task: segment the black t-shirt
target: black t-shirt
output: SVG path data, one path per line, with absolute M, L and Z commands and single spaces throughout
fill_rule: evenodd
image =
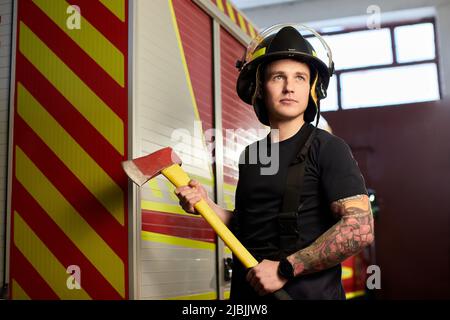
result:
M 299 142 L 306 133 L 305 127 L 312 124 L 305 124 L 295 135 L 278 143 L 270 143 L 270 134 L 263 139 L 248 146 L 241 156 L 239 162 L 239 178 L 236 192 L 234 225 L 238 224 L 237 236 L 246 248 L 259 260 L 268 257 L 267 252 L 275 252 L 279 247 L 279 236 L 272 231 L 278 228 L 277 214 L 281 210 L 288 169 L 298 152 Z M 303 204 L 298 214 L 301 242 L 299 249 L 306 247 L 337 222 L 330 209 L 330 204 L 336 200 L 360 194 L 367 194 L 363 178 L 347 144 L 341 139 L 321 129 L 317 129 L 307 156 L 301 199 Z M 341 299 L 345 297 L 341 282 L 341 266 L 337 266 L 314 274 L 299 276 L 284 287 L 295 299 Z M 234 258 L 231 298 L 259 298 L 245 280 L 245 270 L 238 260 Z M 302 228 L 308 229 L 302 233 Z

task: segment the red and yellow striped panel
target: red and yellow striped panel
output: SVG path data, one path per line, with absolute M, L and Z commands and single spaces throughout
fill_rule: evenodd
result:
M 12 207 L 10 214 L 12 218 L 10 277 L 11 299 L 128 299 L 128 254 L 127 181 L 120 164 L 127 156 L 128 90 L 128 55 L 128 0 L 122 0 L 20 0 L 18 6 L 14 109 Z M 69 266 L 77 266 L 79 270 L 80 289 L 68 285 L 73 279 L 67 270 Z M 75 22 L 75 28 L 68 27 Z
M 243 32 L 247 34 L 252 38 L 256 37 L 257 32 L 257 28 L 243 16 L 241 12 L 235 8 L 229 0 L 211 0 L 211 2 L 215 4 L 218 8 L 222 12 L 231 19 L 231 21 L 239 27 Z

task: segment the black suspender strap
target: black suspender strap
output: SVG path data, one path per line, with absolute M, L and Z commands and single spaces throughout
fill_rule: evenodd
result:
M 297 217 L 302 204 L 300 197 L 304 179 L 305 167 L 307 155 L 311 144 L 314 138 L 316 127 L 307 123 L 306 131 L 298 145 L 298 152 L 288 169 L 285 191 L 283 199 L 282 208 L 278 215 L 280 242 L 280 251 L 281 256 L 286 256 L 296 250 L 297 243 L 299 235 L 299 230 Z

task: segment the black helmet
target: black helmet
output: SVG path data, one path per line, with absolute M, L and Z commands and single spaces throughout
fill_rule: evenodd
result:
M 259 121 L 265 125 L 269 125 L 269 120 L 266 108 L 262 97 L 256 95 L 261 81 L 260 66 L 265 65 L 272 61 L 282 59 L 294 59 L 305 63 L 310 67 L 311 73 L 311 89 L 307 107 L 304 116 L 305 122 L 312 122 L 317 114 L 319 119 L 320 105 L 320 100 L 325 98 L 330 78 L 334 72 L 334 68 L 331 56 L 331 51 L 322 38 L 313 30 L 305 26 L 300 25 L 314 34 L 322 43 L 326 49 L 329 59 L 329 67 L 317 57 L 317 53 L 309 42 L 291 25 L 277 25 L 267 29 L 254 39 L 247 50 L 243 60 L 237 61 L 236 66 L 240 72 L 237 82 L 237 93 L 241 100 L 253 106 Z M 265 36 L 263 35 L 272 31 L 272 34 Z M 273 29 L 280 29 L 274 34 Z

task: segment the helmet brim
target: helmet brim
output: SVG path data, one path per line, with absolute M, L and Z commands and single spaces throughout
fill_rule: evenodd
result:
M 275 60 L 288 59 L 293 59 L 307 64 L 318 72 L 320 81 L 325 89 L 328 87 L 330 75 L 327 65 L 321 59 L 305 53 L 288 51 L 277 51 L 279 52 L 269 53 L 257 58 L 245 65 L 239 74 L 236 85 L 237 93 L 241 100 L 248 104 L 252 104 L 252 100 L 256 85 L 256 74 L 258 66 L 262 64 L 267 64 Z

